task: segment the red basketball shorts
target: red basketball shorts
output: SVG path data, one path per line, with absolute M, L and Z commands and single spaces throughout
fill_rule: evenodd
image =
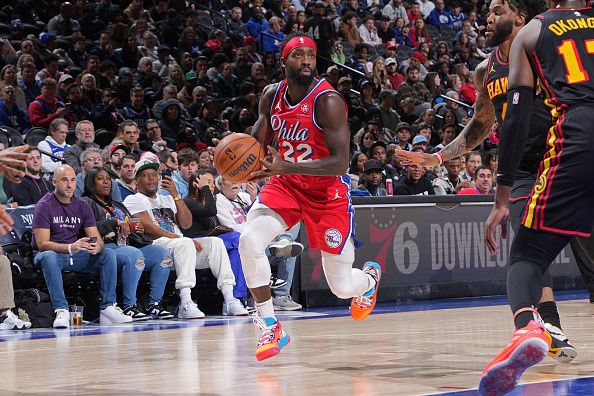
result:
M 273 177 L 260 193 L 259 201 L 282 217 L 289 229 L 302 220 L 304 221 L 308 234 L 310 247 L 319 248 L 323 251 L 333 254 L 340 254 L 346 243 L 351 237 L 354 231 L 354 210 L 351 203 L 348 176 L 336 177 L 320 177 L 296 175 L 283 175 Z

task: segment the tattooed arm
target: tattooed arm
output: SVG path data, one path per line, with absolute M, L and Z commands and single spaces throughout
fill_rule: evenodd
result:
M 475 105 L 475 112 L 472 118 L 462 131 L 456 138 L 440 151 L 445 161 L 462 155 L 470 151 L 477 146 L 485 139 L 489 136 L 492 125 L 496 122 L 495 109 L 484 86 L 485 73 L 487 73 L 488 59 L 480 63 L 475 70 L 474 80 L 477 93 Z M 439 158 L 435 155 L 409 152 L 398 150 L 397 155 L 403 165 L 408 165 L 414 163 L 427 167 L 431 167 L 439 165 Z

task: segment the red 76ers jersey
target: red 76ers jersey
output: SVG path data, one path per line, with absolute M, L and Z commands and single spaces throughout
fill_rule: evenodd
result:
M 330 92 L 338 92 L 324 79 L 320 79 L 309 93 L 297 104 L 293 106 L 289 104 L 287 93 L 287 81 L 283 80 L 278 85 L 272 102 L 270 123 L 279 144 L 280 152 L 284 160 L 295 163 L 327 157 L 330 153 L 324 142 L 323 130 L 318 124 L 316 119 L 315 108 L 318 98 L 323 94 Z M 345 104 L 344 111 L 348 111 Z

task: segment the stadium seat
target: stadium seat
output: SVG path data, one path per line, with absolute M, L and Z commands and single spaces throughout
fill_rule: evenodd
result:
M 115 132 L 105 129 L 98 129 L 95 133 L 95 143 L 99 145 L 101 149 L 102 148 L 103 148 L 110 144 L 116 135 Z
M 5 147 L 14 147 L 22 145 L 23 141 L 21 133 L 14 129 L 9 127 L 2 126 L 0 129 L 0 142 L 2 142 Z
M 43 140 L 48 136 L 48 130 L 45 128 L 39 127 L 35 127 L 30 129 L 27 135 L 25 140 L 28 145 L 32 146 L 36 146 Z

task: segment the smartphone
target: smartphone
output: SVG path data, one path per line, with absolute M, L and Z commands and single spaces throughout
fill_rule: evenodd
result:
M 97 242 L 97 238 L 95 237 L 90 237 L 88 243 L 95 243 Z
M 172 175 L 172 170 L 168 168 L 164 170 L 163 169 L 162 175 L 163 180 L 166 176 L 167 176 L 171 177 Z

